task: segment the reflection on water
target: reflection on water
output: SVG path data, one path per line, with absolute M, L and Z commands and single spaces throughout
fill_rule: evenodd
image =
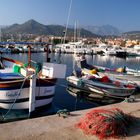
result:
M 59 109 L 63 109 L 65 108 L 71 111 L 89 108 L 91 108 L 99 105 L 95 102 L 90 102 L 83 100 L 78 100 L 72 95 L 68 93 L 67 88 L 67 81 L 64 79 L 59 79 L 57 83 L 55 95 L 52 105 L 50 108 L 44 108 L 40 111 L 36 112 L 36 116 L 40 116 L 52 114 L 56 113 Z M 113 68 L 121 67 L 122 66 L 126 66 L 130 68 L 139 69 L 140 69 L 140 58 L 130 58 L 122 59 L 124 58 L 119 58 L 112 56 L 111 57 L 107 56 L 93 55 L 94 56 L 88 55 L 86 55 L 87 62 L 90 64 L 103 66 Z M 73 55 L 69 54 L 49 54 L 50 59 L 51 57 L 51 62 L 55 62 L 65 64 L 67 65 L 67 71 L 66 76 L 70 76 L 71 75 L 74 68 L 74 65 L 75 63 L 73 59 Z M 19 60 L 23 62 L 27 62 L 28 58 L 26 53 L 22 54 L 6 54 L 3 56 L 7 56 L 14 59 Z M 34 61 L 41 62 L 46 62 L 46 53 L 34 53 L 32 54 L 32 58 Z M 3 113 L 0 109 L 0 113 L 2 114 Z M 27 115 L 28 117 L 28 113 L 27 111 Z M 18 113 L 17 117 L 19 115 Z
M 136 69 L 140 69 L 140 57 L 132 57 L 124 58 L 120 58 L 113 56 L 109 56 L 93 55 L 94 56 L 90 55 L 85 55 L 86 58 L 88 63 L 91 64 L 103 66 L 110 67 L 119 67 L 124 66 L 124 65 L 129 67 L 132 68 Z M 68 67 L 72 67 L 73 69 L 73 55 L 69 54 L 57 54 L 51 53 L 53 54 L 49 54 L 50 59 L 51 57 L 51 62 L 63 63 L 68 65 Z M 27 62 L 28 58 L 27 54 L 25 53 L 21 54 L 7 54 L 3 55 L 6 56 L 19 60 L 23 62 Z M 45 62 L 46 60 L 46 53 L 32 53 L 32 59 L 37 62 Z
M 105 95 L 98 94 L 93 92 L 91 93 L 83 91 L 85 90 L 81 91 L 80 89 L 70 86 L 68 86 L 67 89 L 68 92 L 72 95 L 76 97 L 77 99 L 87 101 L 93 102 L 99 105 L 104 105 L 108 104 L 117 103 L 122 101 L 125 99 L 119 98 L 113 98 L 112 96 L 112 98 Z
M 126 66 L 130 68 L 136 69 L 140 70 L 140 57 L 133 57 L 121 58 L 113 56 L 103 56 L 97 55 L 89 56 L 91 55 L 86 55 L 87 62 L 90 64 L 92 64 L 106 67 L 115 68 L 119 67 Z

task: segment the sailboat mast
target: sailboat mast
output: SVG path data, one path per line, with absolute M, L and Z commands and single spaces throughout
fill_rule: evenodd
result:
M 78 41 L 80 38 L 80 28 L 78 27 L 79 25 L 78 26 L 78 21 L 75 22 L 74 33 L 74 42 Z
M 66 26 L 66 28 L 64 36 L 64 42 L 62 43 L 65 43 L 67 33 L 67 29 L 68 27 L 69 21 L 71 10 L 72 4 L 72 0 L 70 2 L 70 4 L 68 14 Z
M 27 48 L 28 48 L 28 67 L 31 67 L 31 46 L 29 44 Z
M 80 33 L 79 22 L 77 20 L 77 41 L 81 40 L 80 39 Z
M 76 34 L 77 30 L 76 32 L 77 26 L 77 22 L 75 22 L 74 33 L 74 42 L 76 42 Z
M 1 32 L 1 27 L 0 30 L 0 42 L 2 41 L 1 37 L 2 39 Z

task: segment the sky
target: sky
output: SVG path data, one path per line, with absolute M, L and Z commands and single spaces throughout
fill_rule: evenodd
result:
M 41 23 L 46 25 L 53 24 L 65 25 L 68 22 L 69 25 L 74 25 L 77 20 L 80 26 L 95 26 L 110 25 L 114 26 L 123 31 L 129 31 L 140 30 L 140 0 L 0 0 L 0 25 L 11 25 L 15 23 L 21 24 L 31 19 L 33 19 Z M 72 2 L 69 19 L 68 17 L 71 1 Z

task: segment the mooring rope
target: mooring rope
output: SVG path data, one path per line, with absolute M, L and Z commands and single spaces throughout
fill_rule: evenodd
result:
M 2 116 L 2 119 L 3 121 L 12 109 L 16 102 L 16 101 L 18 98 L 20 94 L 26 80 L 27 79 L 30 77 L 28 76 L 26 77 L 25 77 L 21 86 L 16 97 L 15 98 L 12 104 L 6 113 Z

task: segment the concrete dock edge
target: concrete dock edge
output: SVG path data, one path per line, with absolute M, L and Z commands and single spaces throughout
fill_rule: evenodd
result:
M 8 123 L 0 124 L 0 140 L 94 140 L 98 139 L 98 138 L 94 136 L 90 136 L 85 134 L 80 130 L 76 128 L 75 129 L 75 125 L 88 111 L 92 110 L 90 109 L 86 109 L 88 110 L 83 110 L 71 112 L 71 113 L 67 118 L 59 117 L 58 115 L 54 115 L 25 120 L 12 122 Z M 127 103 L 128 102 L 123 102 L 115 104 L 99 107 L 100 108 L 105 108 L 107 109 L 116 107 L 120 109 L 126 113 L 128 113 L 138 118 L 140 118 L 140 101 L 136 100 L 135 102 Z M 131 129 L 127 137 L 123 138 L 126 140 L 140 140 L 140 123 L 139 123 Z M 96 109 L 97 108 L 92 108 L 92 109 Z

